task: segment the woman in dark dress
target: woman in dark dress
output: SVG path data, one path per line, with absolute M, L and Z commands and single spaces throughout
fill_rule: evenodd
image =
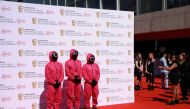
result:
M 173 96 L 171 101 L 166 104 L 171 105 L 179 104 L 179 90 L 178 86 L 180 78 L 180 75 L 179 64 L 176 59 L 176 56 L 174 55 L 173 54 L 171 58 L 172 62 L 172 65 L 169 67 L 167 67 L 159 66 L 160 69 L 164 69 L 170 71 L 169 75 L 170 81 L 172 86 Z
M 150 52 L 148 57 L 148 61 L 147 59 L 145 70 L 146 74 L 146 81 L 148 84 L 148 90 L 154 90 L 154 81 L 155 67 L 155 62 L 154 53 L 152 52 Z
M 135 86 L 135 90 L 140 90 L 141 88 L 141 81 L 143 70 L 143 63 L 141 53 L 137 53 L 137 55 L 135 59 L 135 73 L 137 77 L 137 80 Z

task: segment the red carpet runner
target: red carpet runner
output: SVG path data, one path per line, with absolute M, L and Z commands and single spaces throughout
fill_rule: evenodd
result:
M 190 100 L 186 102 L 180 101 L 180 104 L 173 105 L 171 106 L 165 104 L 169 101 L 171 101 L 170 100 L 172 96 L 172 91 L 170 90 L 161 89 L 161 80 L 157 78 L 156 81 L 155 85 L 155 89 L 156 90 L 152 91 L 147 90 L 147 86 L 145 82 L 145 78 L 143 78 L 143 90 L 137 91 L 135 91 L 135 103 L 127 104 L 116 105 L 101 107 L 98 108 L 101 109 L 190 109 Z

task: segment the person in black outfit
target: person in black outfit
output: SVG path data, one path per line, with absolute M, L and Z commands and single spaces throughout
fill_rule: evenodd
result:
M 155 60 L 154 55 L 151 51 L 149 54 L 149 58 L 147 62 L 146 63 L 146 72 L 145 70 L 146 74 L 146 81 L 148 84 L 148 90 L 154 90 L 154 75 L 155 71 L 154 73 L 155 69 L 154 71 L 155 67 Z
M 188 96 L 188 91 L 190 88 L 190 64 L 189 59 L 186 59 L 186 54 L 185 53 L 181 53 L 179 57 L 180 61 L 180 75 L 181 79 L 180 83 L 182 95 L 182 99 L 180 99 L 185 101 L 189 99 Z
M 164 69 L 170 71 L 169 76 L 170 81 L 172 86 L 173 96 L 171 101 L 166 104 L 171 105 L 179 104 L 179 90 L 178 86 L 180 78 L 179 66 L 179 62 L 177 62 L 176 57 L 175 55 L 172 55 L 172 59 L 171 59 L 172 61 L 172 65 L 169 67 L 159 66 L 160 69 Z
M 137 77 L 136 85 L 135 86 L 135 90 L 140 90 L 141 88 L 141 81 L 143 70 L 143 63 L 141 53 L 137 53 L 137 55 L 135 59 L 135 73 Z

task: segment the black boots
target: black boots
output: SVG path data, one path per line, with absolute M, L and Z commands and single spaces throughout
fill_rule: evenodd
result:
M 179 104 L 179 100 L 175 100 L 174 102 L 173 100 L 169 102 L 168 101 L 167 105 L 172 105 Z
M 154 90 L 154 86 L 148 85 L 148 90 Z
M 135 85 L 135 90 L 140 90 L 140 88 L 141 90 L 140 85 Z
M 93 106 L 92 109 L 99 109 L 95 106 Z

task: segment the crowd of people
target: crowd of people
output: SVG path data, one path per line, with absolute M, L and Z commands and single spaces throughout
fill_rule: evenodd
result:
M 135 90 L 139 90 L 143 89 L 142 85 L 142 76 L 145 76 L 148 88 L 148 90 L 154 90 L 154 83 L 155 77 L 160 77 L 161 83 L 161 88 L 167 90 L 169 90 L 169 87 L 170 85 L 173 93 L 173 96 L 169 102 L 166 104 L 171 105 L 173 105 L 181 103 L 178 101 L 181 100 L 185 101 L 189 100 L 188 94 L 190 91 L 190 59 L 187 54 L 188 53 L 182 52 L 177 54 L 173 54 L 165 52 L 159 53 L 159 55 L 154 52 L 149 52 L 148 54 L 148 58 L 144 59 L 143 58 L 140 52 L 135 54 L 135 74 L 137 78 L 135 85 Z M 181 90 L 182 98 L 179 98 L 179 94 L 181 88 Z M 180 84 L 180 88 L 179 90 L 179 86 Z

